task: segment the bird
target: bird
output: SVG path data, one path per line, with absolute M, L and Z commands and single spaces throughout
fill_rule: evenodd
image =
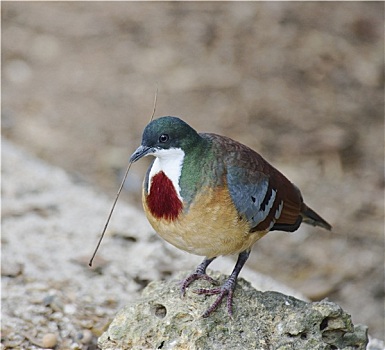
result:
M 191 283 L 199 279 L 204 279 L 213 284 L 213 288 L 201 288 L 194 291 L 199 294 L 217 296 L 213 304 L 203 313 L 202 317 L 208 317 L 227 298 L 226 302 L 228 314 L 233 317 L 233 296 L 238 276 L 247 260 L 253 244 L 271 231 L 277 230 L 291 232 L 295 231 L 304 223 L 330 230 L 331 225 L 304 203 L 300 190 L 279 171 L 254 150 L 228 137 L 212 133 L 199 133 L 179 117 L 165 116 L 151 121 L 144 129 L 141 144 L 130 157 L 131 164 L 146 156 L 155 156 L 144 177 L 142 192 L 142 204 L 147 218 L 155 231 L 165 240 L 174 246 L 189 253 L 205 257 L 193 273 L 181 282 L 181 291 L 183 296 Z M 208 275 L 206 269 L 217 257 L 236 254 L 238 258 L 231 274 L 221 286 L 213 278 Z

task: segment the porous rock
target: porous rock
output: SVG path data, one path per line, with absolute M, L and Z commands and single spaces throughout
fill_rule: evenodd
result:
M 188 290 L 185 297 L 181 297 L 180 282 L 188 273 L 180 274 L 180 280 L 173 280 L 150 283 L 144 290 L 140 299 L 133 303 L 127 305 L 119 312 L 106 331 L 99 339 L 99 347 L 104 350 L 117 349 L 259 349 L 287 350 L 292 349 L 314 350 L 323 349 L 338 349 L 351 350 L 365 349 L 368 341 L 366 326 L 352 324 L 350 315 L 345 312 L 336 304 L 327 300 L 316 302 L 307 302 L 276 292 L 261 292 L 254 289 L 250 283 L 240 277 L 234 295 L 234 310 L 232 319 L 228 314 L 224 303 L 207 318 L 201 318 L 202 313 L 215 301 L 215 296 L 204 296 L 194 293 L 195 288 L 209 288 L 207 281 L 196 281 Z M 222 284 L 226 277 L 218 273 L 209 273 Z

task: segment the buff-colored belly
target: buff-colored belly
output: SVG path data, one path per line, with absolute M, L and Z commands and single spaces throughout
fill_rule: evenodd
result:
M 238 253 L 247 249 L 253 245 L 257 240 L 264 236 L 268 232 L 258 232 L 250 233 L 250 227 L 248 223 L 240 217 L 232 203 L 230 196 L 227 190 L 219 190 L 205 189 L 196 198 L 187 212 L 182 212 L 177 219 L 172 221 L 164 219 L 155 218 L 148 209 L 144 194 L 143 199 L 143 204 L 148 220 L 159 235 L 168 242 L 180 249 L 196 255 L 205 256 L 209 258 L 221 255 L 226 255 Z

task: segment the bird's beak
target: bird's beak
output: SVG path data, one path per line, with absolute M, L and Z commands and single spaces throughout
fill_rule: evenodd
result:
M 130 158 L 130 162 L 135 162 L 143 157 L 147 155 L 153 151 L 153 148 L 146 146 L 140 145 L 136 150 L 131 156 Z

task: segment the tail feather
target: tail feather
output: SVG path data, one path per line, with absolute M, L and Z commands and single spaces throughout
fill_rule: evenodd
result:
M 314 226 L 318 226 L 326 229 L 330 231 L 333 227 L 321 217 L 313 210 L 303 203 L 301 209 L 301 213 L 303 220 L 302 219 L 303 222 Z

